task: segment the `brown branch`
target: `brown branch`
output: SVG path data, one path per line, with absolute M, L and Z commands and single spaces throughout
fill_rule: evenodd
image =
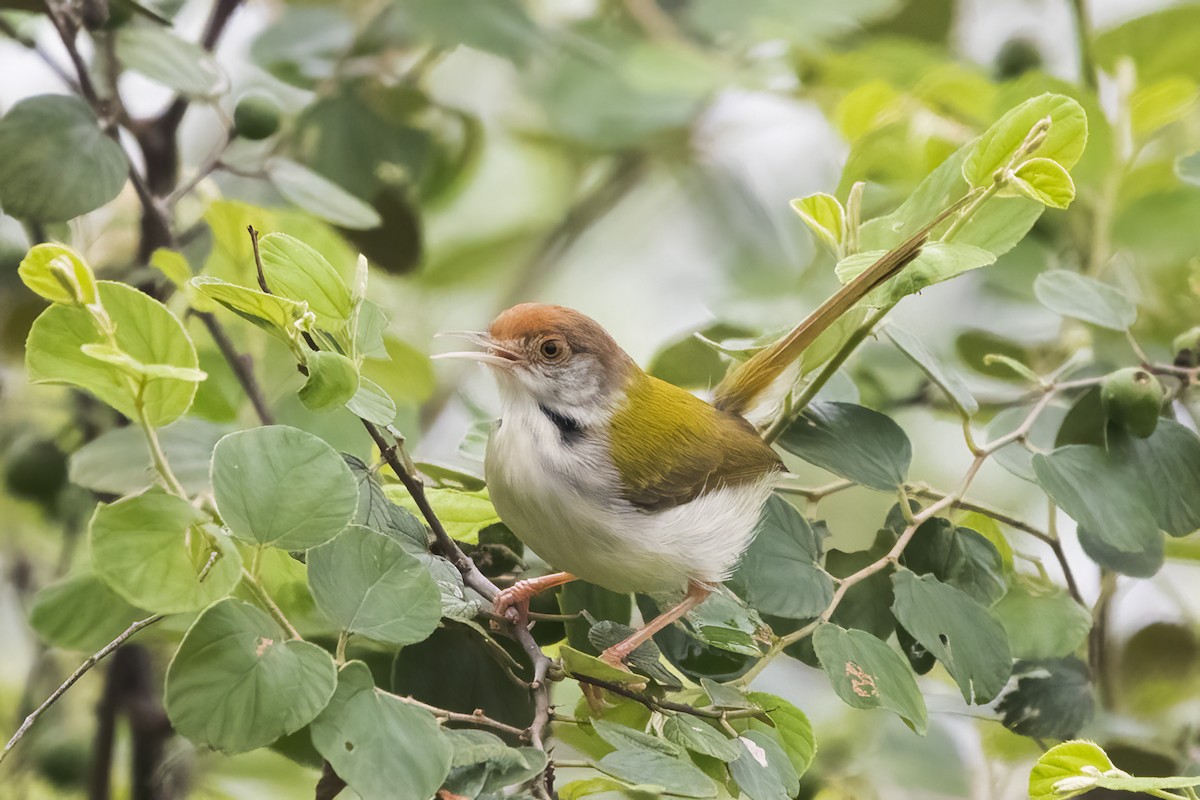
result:
M 481 709 L 477 709 L 472 713 L 455 712 L 425 703 L 409 696 L 403 696 L 388 692 L 384 693 L 406 704 L 423 709 L 439 719 L 490 728 L 512 735 L 526 741 L 530 738 L 529 730 L 516 727 L 486 716 Z
M 588 676 L 574 674 L 570 676 L 578 682 L 602 688 L 613 693 L 640 703 L 651 711 L 665 711 L 681 713 L 706 719 L 723 720 L 751 717 L 758 718 L 765 716 L 768 712 L 762 709 L 742 709 L 724 710 L 699 708 L 686 704 L 658 698 L 638 692 L 622 684 Z
M 0 763 L 37 720 L 43 714 L 55 703 L 84 675 L 136 633 L 144 628 L 163 620 L 163 615 L 155 615 L 135 622 L 113 640 L 83 662 L 41 705 L 28 715 L 24 721 L 7 743 L 0 755 Z

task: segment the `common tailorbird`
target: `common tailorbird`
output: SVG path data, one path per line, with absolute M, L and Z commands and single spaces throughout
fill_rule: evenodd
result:
M 733 369 L 715 389 L 712 404 L 644 372 L 596 321 L 570 308 L 528 303 L 501 312 L 486 332 L 462 333 L 484 349 L 440 356 L 474 359 L 489 365 L 498 383 L 502 403 L 501 420 L 489 439 L 484 469 L 491 498 L 500 517 L 521 540 L 560 572 L 519 581 L 498 595 L 494 612 L 522 624 L 532 595 L 579 578 L 620 593 L 686 590 L 683 600 L 601 655 L 616 667 L 643 642 L 702 602 L 730 573 L 752 539 L 762 509 L 784 464 L 743 415 L 805 348 L 841 314 L 919 255 L 926 231 L 920 231 L 840 289 L 791 332 Z

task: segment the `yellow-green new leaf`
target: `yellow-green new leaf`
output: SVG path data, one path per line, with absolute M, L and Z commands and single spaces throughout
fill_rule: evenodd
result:
M 845 225 L 845 212 L 840 202 L 833 196 L 823 193 L 818 193 L 791 201 L 791 206 L 811 230 L 835 255 L 840 257 Z
M 306 302 L 313 313 L 319 326 L 328 331 L 340 331 L 346 326 L 354 310 L 354 302 L 349 288 L 343 278 L 319 252 L 294 237 L 279 233 L 270 233 L 260 240 L 260 251 L 266 280 L 271 292 L 299 302 Z
M 1058 163 L 1048 158 L 1033 158 L 1020 165 L 1014 172 L 1008 183 L 1008 188 L 1023 196 L 1053 208 L 1066 209 L 1075 198 L 1075 185 L 1069 173 Z
M 1091 742 L 1077 740 L 1062 743 L 1050 749 L 1039 758 L 1031 773 L 1029 783 L 1029 796 L 1031 800 L 1063 800 L 1080 795 L 1096 787 L 1096 779 L 1105 772 L 1115 767 L 1103 749 Z
M 1086 114 L 1078 102 L 1066 96 L 1047 93 L 1030 99 L 1005 114 L 982 135 L 965 160 L 963 166 L 963 176 L 972 187 L 986 187 L 992 184 L 994 173 L 1010 164 L 1034 128 L 1042 119 L 1049 119 L 1050 124 L 1041 143 L 1030 155 L 1055 161 L 1068 170 L 1078 161 L 1084 150 L 1087 139 L 1087 125 Z
M 166 248 L 157 248 L 150 257 L 150 265 L 157 269 L 177 287 L 182 289 L 192 277 L 192 272 L 185 256 L 180 252 Z
M 1197 85 L 1193 80 L 1180 76 L 1172 76 L 1159 82 L 1140 87 L 1131 96 L 1129 102 L 1130 125 L 1135 137 L 1145 138 L 1162 128 L 1184 118 L 1195 106 L 1197 99 Z
M 200 276 L 190 280 L 189 284 L 202 294 L 214 300 L 253 324 L 289 342 L 294 340 L 300 331 L 310 331 L 316 319 L 306 302 L 292 300 L 272 294 L 268 294 L 224 281 L 210 276 Z
M 118 367 L 139 380 L 153 378 L 198 382 L 207 379 L 207 374 L 203 371 L 195 368 L 174 366 L 167 364 L 145 364 L 132 356 L 108 344 L 93 343 L 82 345 L 80 349 L 87 356 Z
M 31 248 L 19 265 L 18 274 L 27 287 L 40 296 L 52 302 L 66 305 L 93 304 L 99 301 L 94 274 L 80 255 L 69 247 L 55 243 L 41 243 Z

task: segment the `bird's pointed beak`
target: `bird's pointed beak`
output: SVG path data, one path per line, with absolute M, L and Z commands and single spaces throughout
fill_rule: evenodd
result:
M 519 353 L 498 343 L 488 333 L 475 331 L 451 331 L 436 334 L 437 337 L 449 337 L 464 338 L 485 349 L 481 351 L 460 351 L 437 354 L 432 356 L 433 359 L 451 359 L 472 360 L 495 366 L 510 368 L 524 359 Z

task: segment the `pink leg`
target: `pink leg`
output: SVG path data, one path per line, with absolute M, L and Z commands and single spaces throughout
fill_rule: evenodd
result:
M 535 595 L 550 588 L 576 580 L 576 576 L 566 572 L 559 572 L 519 581 L 499 593 L 493 601 L 493 613 L 497 616 L 517 623 L 526 616 L 530 599 Z
M 663 629 L 703 602 L 712 591 L 708 586 L 692 581 L 689 585 L 688 592 L 680 603 L 649 622 L 629 637 L 607 649 L 600 656 L 601 660 L 614 666 L 625 669 L 623 662 L 626 657 L 642 644 L 651 639 L 654 634 Z

